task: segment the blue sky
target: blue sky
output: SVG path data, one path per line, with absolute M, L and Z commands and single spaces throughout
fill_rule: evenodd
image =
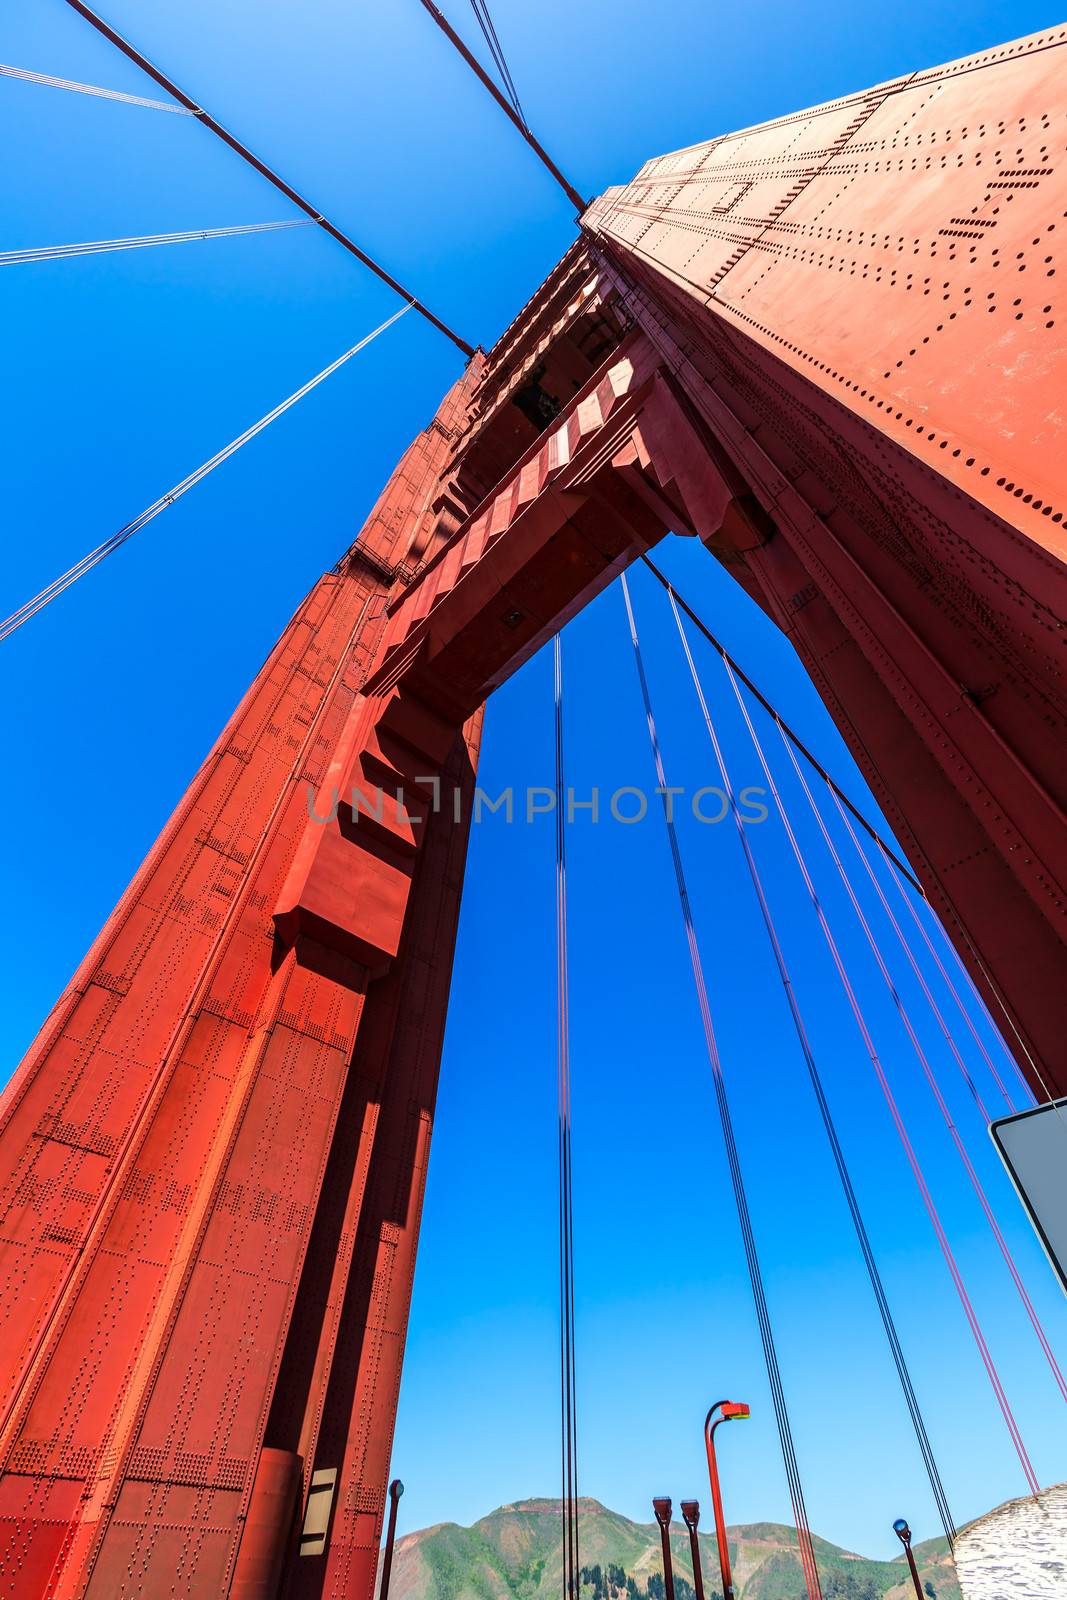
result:
M 8 910 L 1 929 L 3 1071 L 10 1072 L 300 596 L 351 540 L 393 461 L 459 370 L 453 347 L 411 315 L 225 468 L 2 647 L 9 779 L 0 792 Z M 700 1420 L 723 1391 L 752 1401 L 755 1421 L 726 1440 L 731 1519 L 786 1518 L 788 1508 L 661 823 L 653 814 L 639 826 L 576 824 L 571 843 L 572 983 L 582 1489 L 643 1519 L 652 1493 L 701 1493 Z M 407 1483 L 401 1526 L 474 1518 L 507 1499 L 556 1492 L 555 1091 L 551 824 L 509 827 L 498 817 L 476 829 L 469 869 L 394 1464 Z M 5 614 L 389 314 L 393 299 L 316 229 L 3 270 Z M 105 14 L 465 335 L 488 344 L 574 237 L 568 205 L 410 0 L 106 1 Z M 930 1502 L 732 832 L 685 824 L 683 838 L 813 1526 L 868 1553 L 892 1553 L 898 1513 L 923 1536 L 937 1531 Z M 1055 9 L 1035 4 L 792 6 L 769 0 L 713 15 L 704 5 L 497 0 L 493 11 L 529 116 L 578 187 L 590 193 L 630 175 L 645 157 L 1057 22 Z M 778 831 L 769 823 L 756 841 L 953 1505 L 961 1519 L 1021 1489 L 1021 1476 Z M 284 200 L 188 120 L 0 79 L 5 248 L 286 218 Z M 819 879 L 853 949 L 864 996 L 1043 1481 L 1065 1477 L 1059 1403 L 895 1017 L 822 859 Z M 570 777 L 579 790 L 654 782 L 622 606 L 611 590 L 565 634 Z M 864 788 L 789 648 L 698 546 L 670 540 L 662 562 L 858 799 Z M 149 95 L 146 82 L 58 0 L 37 0 L 0 18 L 0 61 Z M 711 757 L 662 595 L 641 572 L 633 585 L 671 782 L 711 782 Z M 551 669 L 542 655 L 496 695 L 488 719 L 481 780 L 488 791 L 552 781 Z M 901 961 L 895 967 L 1057 1349 L 1067 1356 L 1067 1310 Z M 760 781 L 713 658 L 697 651 L 738 782 Z

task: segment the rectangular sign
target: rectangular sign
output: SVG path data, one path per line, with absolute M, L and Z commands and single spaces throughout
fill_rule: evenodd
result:
M 990 1133 L 1060 1282 L 1067 1294 L 1067 1097 L 994 1121 L 990 1127 Z

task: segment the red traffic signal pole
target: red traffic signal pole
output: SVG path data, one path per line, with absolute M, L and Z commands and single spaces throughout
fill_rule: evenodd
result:
M 746 1404 L 721 1400 L 709 1409 L 705 1422 L 705 1437 L 718 1551 L 723 1590 L 723 1600 L 735 1600 L 726 1530 L 714 1442 L 715 1431 L 721 1422 L 747 1419 L 750 1415 L 750 1409 Z

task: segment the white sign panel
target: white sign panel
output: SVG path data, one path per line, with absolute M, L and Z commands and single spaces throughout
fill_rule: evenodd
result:
M 1062 1286 L 1067 1293 L 1067 1102 L 1065 1098 L 992 1122 L 990 1132 Z

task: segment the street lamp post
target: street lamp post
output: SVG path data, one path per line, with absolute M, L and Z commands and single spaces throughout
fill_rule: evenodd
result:
M 652 1502 L 655 1516 L 660 1529 L 664 1574 L 664 1583 L 666 1600 L 675 1600 L 673 1566 L 669 1532 L 672 1512 L 672 1502 L 670 1497 L 655 1497 Z
M 398 1477 L 390 1483 L 388 1491 L 390 1502 L 386 1541 L 382 1564 L 382 1574 L 379 1595 L 379 1600 L 388 1600 L 395 1539 L 398 1502 L 404 1491 L 404 1485 Z
M 680 1502 L 680 1508 L 689 1533 L 696 1600 L 705 1600 L 699 1544 L 697 1531 L 699 1520 L 699 1502 L 694 1500 Z
M 898 1518 L 893 1525 L 894 1530 L 903 1545 L 907 1559 L 917 1600 L 924 1600 L 922 1588 L 911 1544 L 911 1531 L 906 1519 Z
M 728 1401 L 719 1401 L 709 1409 L 705 1422 L 705 1438 L 719 1558 L 723 1589 L 723 1600 L 735 1600 L 726 1527 L 722 1503 L 714 1440 L 715 1429 L 723 1422 L 748 1419 L 751 1410 L 747 1404 Z

